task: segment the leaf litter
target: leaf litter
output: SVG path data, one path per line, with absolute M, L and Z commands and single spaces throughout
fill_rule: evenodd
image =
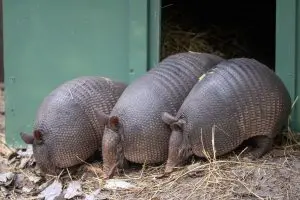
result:
M 97 162 L 92 164 L 87 163 L 78 168 L 74 174 L 64 173 L 59 177 L 47 176 L 42 175 L 31 156 L 26 167 L 21 168 L 22 162 L 23 157 L 29 158 L 25 151 L 17 151 L 15 152 L 23 152 L 14 156 L 1 157 L 2 161 L 6 159 L 6 167 L 2 167 L 7 171 L 1 171 L 0 178 L 0 198 L 11 199 L 18 199 L 22 198 L 35 199 L 41 198 L 48 199 L 84 199 L 88 200 L 101 199 L 300 199 L 300 145 L 296 143 L 288 143 L 288 140 L 286 144 L 277 146 L 268 154 L 263 158 L 256 161 L 251 161 L 246 158 L 240 157 L 234 153 L 225 157 L 217 158 L 209 158 L 205 161 L 199 160 L 192 160 L 192 163 L 178 169 L 168 177 L 158 178 L 162 174 L 164 165 L 156 166 L 144 165 L 138 166 L 125 170 L 123 174 L 118 175 L 114 178 L 106 181 L 101 178 L 102 172 L 102 168 L 101 163 Z M 14 158 L 16 158 L 13 163 L 8 161 Z

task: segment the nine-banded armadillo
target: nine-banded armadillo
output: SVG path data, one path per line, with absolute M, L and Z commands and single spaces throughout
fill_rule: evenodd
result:
M 175 166 L 183 165 L 187 158 L 193 154 L 200 157 L 224 155 L 235 149 L 244 142 L 251 141 L 253 146 L 248 152 L 248 156 L 252 159 L 261 157 L 271 149 L 274 137 L 287 125 L 289 114 L 291 110 L 291 99 L 285 86 L 279 77 L 266 66 L 254 59 L 244 58 L 235 58 L 220 63 L 214 68 L 199 78 L 199 82 L 195 85 L 175 116 L 170 113 L 163 113 L 162 118 L 165 123 L 170 125 L 172 132 L 169 143 L 169 153 L 165 173 L 171 173 Z
M 103 137 L 102 147 L 104 178 L 111 178 L 115 173 L 115 169 L 119 168 L 123 168 L 127 161 L 135 163 L 159 163 L 167 160 L 168 150 L 168 143 L 171 132 L 170 128 L 161 120 L 161 115 L 163 111 L 175 114 L 199 77 L 209 69 L 213 67 L 223 59 L 215 55 L 203 53 L 186 52 L 174 54 L 168 57 L 163 60 L 155 67 L 129 85 L 125 90 L 116 104 L 109 116 L 98 111 L 100 121 L 107 122 Z
M 38 110 L 34 126 L 33 134 L 21 133 L 21 138 L 28 144 L 33 144 L 33 151 L 36 162 L 45 173 L 56 174 L 63 168 L 70 167 L 81 163 L 92 156 L 97 150 L 101 151 L 102 137 L 104 128 L 96 117 L 96 109 L 108 115 L 127 85 L 118 81 L 114 81 L 108 78 L 96 76 L 83 76 L 65 82 L 51 92 L 43 101 Z

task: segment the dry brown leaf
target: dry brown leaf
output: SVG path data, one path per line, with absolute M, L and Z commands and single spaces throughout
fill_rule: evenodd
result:
M 69 183 L 68 187 L 65 192 L 66 192 L 64 196 L 64 198 L 69 199 L 70 199 L 77 196 L 81 196 L 83 193 L 82 194 L 81 183 L 78 181 L 73 181 Z
M 90 194 L 85 196 L 85 200 L 95 200 L 95 197 L 100 193 L 100 189 L 98 189 L 96 190 Z
M 44 196 L 45 200 L 53 200 L 57 197 L 62 193 L 62 183 L 56 180 L 52 183 L 52 184 L 42 191 L 38 197 L 43 198 Z
M 7 173 L 1 173 L 0 176 L 0 186 L 9 186 L 14 180 L 16 175 L 14 173 L 10 172 L 5 172 Z

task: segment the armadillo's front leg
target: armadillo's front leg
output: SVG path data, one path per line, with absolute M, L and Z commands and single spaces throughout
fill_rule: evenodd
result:
M 257 136 L 251 139 L 254 145 L 248 153 L 251 160 L 252 159 L 256 159 L 261 157 L 271 150 L 273 145 L 274 139 L 263 135 L 259 136 Z

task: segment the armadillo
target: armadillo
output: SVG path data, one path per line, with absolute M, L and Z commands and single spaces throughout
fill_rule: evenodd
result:
M 200 77 L 198 82 L 193 88 L 181 106 L 176 115 L 170 113 L 164 112 L 162 116 L 163 121 L 171 127 L 172 131 L 169 143 L 169 153 L 167 163 L 165 169 L 166 174 L 171 173 L 175 167 L 182 166 L 190 156 L 195 155 L 201 158 L 205 158 L 225 155 L 238 147 L 245 141 L 249 148 L 247 155 L 249 159 L 253 159 L 260 158 L 271 150 L 274 138 L 278 134 L 287 126 L 288 119 L 291 109 L 291 98 L 282 80 L 270 69 L 265 65 L 254 59 L 250 58 L 235 58 L 220 62 L 217 66 Z
M 109 79 L 109 78 L 97 76 L 81 76 L 65 82 L 53 90 L 49 95 L 45 97 L 38 109 L 33 128 L 33 134 L 21 133 L 22 139 L 28 144 L 33 144 L 33 155 L 38 165 L 44 173 L 55 174 L 59 173 L 61 169 L 78 165 L 95 154 L 98 150 L 101 151 L 102 139 L 104 128 L 96 117 L 96 111 L 99 110 L 108 115 L 122 93 L 127 86 L 127 84 Z
M 129 163 L 151 164 L 164 162 L 167 158 L 169 137 L 171 133 L 171 129 L 162 121 L 161 116 L 163 111 L 175 114 L 195 83 L 197 83 L 198 77 L 224 59 L 213 54 L 190 52 L 183 52 L 171 55 L 164 59 L 153 68 L 130 84 L 125 90 L 117 102 L 109 116 L 97 111 L 98 117 L 102 122 L 106 122 L 102 146 L 103 166 L 104 178 L 107 179 L 113 177 L 118 169 L 123 168 Z

